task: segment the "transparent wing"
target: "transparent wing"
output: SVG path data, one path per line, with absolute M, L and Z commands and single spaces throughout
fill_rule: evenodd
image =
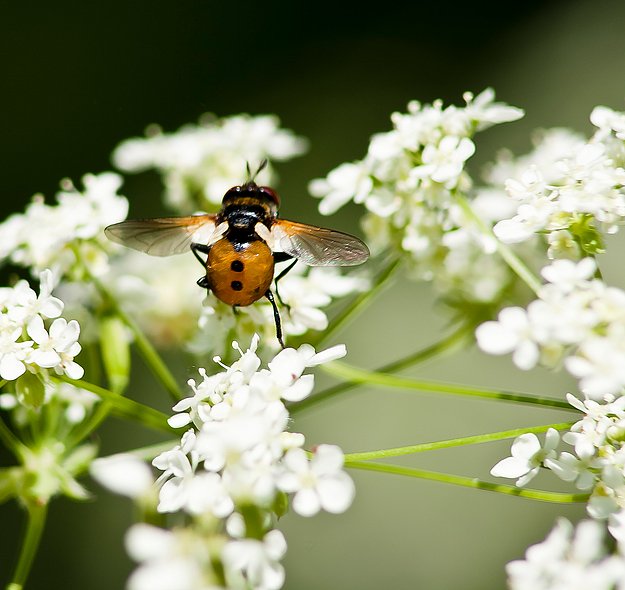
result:
M 348 266 L 360 264 L 369 258 L 370 253 L 366 244 L 356 237 L 342 232 L 289 221 L 277 218 L 271 228 L 275 243 L 287 253 L 311 266 Z
M 183 253 L 188 250 L 193 239 L 201 243 L 207 243 L 211 233 L 214 232 L 216 215 L 203 214 L 186 217 L 128 220 L 105 227 L 105 235 L 112 241 L 133 249 L 155 256 L 169 256 Z

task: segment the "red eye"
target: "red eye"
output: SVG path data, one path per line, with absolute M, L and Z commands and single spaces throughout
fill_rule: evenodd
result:
M 263 186 L 259 187 L 259 192 L 260 192 L 269 199 L 274 202 L 276 206 L 280 206 L 280 200 L 278 196 L 275 191 L 271 188 L 269 187 L 268 187 Z

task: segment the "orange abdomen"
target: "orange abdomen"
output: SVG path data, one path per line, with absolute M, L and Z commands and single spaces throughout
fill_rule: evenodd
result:
M 206 275 L 208 286 L 218 299 L 229 305 L 247 306 L 262 298 L 270 287 L 274 273 L 274 259 L 271 251 L 265 242 L 258 240 L 243 245 L 243 250 L 237 251 L 228 239 L 222 239 L 212 246 L 209 252 L 207 262 Z

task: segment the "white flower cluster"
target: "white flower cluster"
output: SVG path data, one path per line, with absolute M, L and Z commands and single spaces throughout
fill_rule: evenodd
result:
M 583 418 L 573 425 L 561 439 L 573 447 L 575 454 L 565 451 L 558 456 L 556 450 L 560 440 L 559 434 L 553 429 L 548 430 L 543 448 L 535 434 L 524 434 L 517 438 L 512 445 L 511 456 L 502 460 L 493 467 L 491 474 L 497 477 L 518 478 L 516 485 L 520 487 L 525 485 L 543 468 L 549 469 L 562 480 L 575 484 L 578 489 L 592 492 L 586 508 L 588 513 L 595 520 L 607 520 L 609 531 L 621 547 L 625 548 L 625 446 L 623 442 L 625 431 L 625 396 L 621 396 L 614 401 L 602 404 L 586 397 L 583 402 L 567 393 L 569 403 L 584 414 Z
M 475 98 L 471 93 L 465 93 L 466 108 L 443 107 L 441 100 L 429 105 L 422 105 L 415 101 L 408 104 L 408 114 L 393 113 L 393 131 L 372 136 L 365 160 L 340 165 L 324 179 L 313 180 L 309 186 L 310 194 L 322 198 L 319 208 L 323 214 L 331 214 L 350 200 L 363 204 L 369 212 L 363 222 L 369 245 L 376 251 L 391 247 L 411 260 L 419 277 L 429 279 L 436 277 L 440 289 L 458 291 L 461 297 L 476 301 L 489 302 L 495 300 L 510 280 L 510 276 L 503 263 L 495 269 L 489 259 L 495 244 L 467 230 L 463 214 L 453 198 L 457 190 L 467 191 L 473 183 L 464 169 L 465 161 L 476 151 L 472 138 L 476 132 L 498 123 L 515 120 L 523 116 L 523 110 L 494 102 L 494 91 L 487 89 Z M 493 204 L 492 196 L 480 195 L 480 203 L 475 203 L 475 208 L 489 225 L 505 217 L 509 211 Z M 489 266 L 490 272 L 484 272 L 484 264 Z
M 571 590 L 576 589 L 609 590 L 625 588 L 625 562 L 621 556 L 607 555 L 607 549 L 604 543 L 604 531 L 598 523 L 591 521 L 583 521 L 579 523 L 573 536 L 573 527 L 568 520 L 561 518 L 543 542 L 529 547 L 526 552 L 524 560 L 516 560 L 507 564 L 508 583 L 510 590 Z
M 46 269 L 41 272 L 40 277 L 41 286 L 39 297 L 31 288 L 26 280 L 19 281 L 13 288 L 0 288 L 0 378 L 10 381 L 16 380 L 28 371 L 32 373 L 44 373 L 51 368 L 58 374 L 65 374 L 71 378 L 78 379 L 82 377 L 84 371 L 73 359 L 80 352 L 81 346 L 78 342 L 80 327 L 77 321 L 73 320 L 68 323 L 65 319 L 59 317 L 63 311 L 64 305 L 62 301 L 51 295 L 53 284 L 52 272 Z M 48 331 L 44 324 L 44 319 L 55 318 Z
M 200 118 L 200 125 L 186 125 L 174 133 L 165 134 L 156 126 L 148 127 L 148 138 L 134 138 L 125 141 L 117 147 L 113 155 L 114 164 L 123 171 L 136 172 L 156 168 L 163 176 L 166 189 L 165 199 L 168 205 L 180 213 L 192 213 L 199 209 L 210 209 L 220 203 L 226 191 L 233 186 L 240 185 L 246 177 L 246 161 L 253 168 L 266 158 L 275 161 L 285 161 L 307 152 L 307 141 L 289 130 L 281 129 L 279 119 L 274 115 L 259 116 L 239 115 L 219 119 L 209 113 Z M 273 180 L 273 171 L 267 168 L 259 174 L 259 184 L 267 184 Z
M 123 179 L 117 174 L 109 172 L 98 175 L 87 174 L 83 178 L 84 192 L 78 192 L 69 181 L 64 181 L 63 188 L 56 196 L 57 205 L 46 205 L 42 195 L 36 195 L 23 213 L 15 213 L 0 225 L 0 259 L 8 259 L 14 264 L 30 268 L 35 276 L 47 268 L 51 269 L 57 279 L 68 274 L 76 262 L 76 257 L 70 245 L 80 245 L 82 258 L 89 261 L 92 272 L 99 273 L 106 271 L 107 258 L 105 253 L 112 250 L 112 244 L 104 236 L 102 230 L 108 225 L 125 219 L 128 211 L 128 203 L 126 198 L 117 194 Z
M 229 515 L 235 506 L 249 502 L 261 506 L 270 506 L 279 490 L 306 497 L 306 503 L 298 499 L 294 505 L 301 506 L 300 514 L 313 515 L 322 507 L 332 512 L 343 512 L 351 502 L 354 488 L 351 480 L 342 470 L 342 454 L 338 448 L 326 445 L 320 445 L 310 463 L 301 448 L 304 442 L 304 435 L 286 432 L 289 416 L 283 401 L 300 401 L 311 393 L 314 383 L 313 375 L 303 375 L 304 369 L 345 356 L 345 347 L 341 345 L 316 354 L 310 345 L 303 345 L 297 350 L 288 348 L 280 352 L 268 365 L 268 369 L 258 370 L 261 362 L 256 354 L 259 338 L 255 337 L 250 348 L 230 368 L 224 365 L 225 371 L 212 376 L 201 370 L 203 381 L 198 385 L 190 381 L 194 395 L 177 403 L 174 408 L 178 413 L 169 420 L 171 426 L 182 427 L 191 423 L 195 429 L 186 432 L 179 446 L 154 459 L 154 465 L 164 471 L 158 511 L 170 512 L 182 509 L 192 514 L 210 511 L 220 518 Z M 306 459 L 306 468 L 301 463 L 302 457 Z
M 168 531 L 142 524 L 131 528 L 127 539 L 129 552 L 141 565 L 130 578 L 129 587 L 134 590 L 152 590 L 161 588 L 200 589 L 216 587 L 276 590 L 284 583 L 284 570 L 279 562 L 287 549 L 282 532 L 272 528 L 272 517 L 285 494 L 293 494 L 292 507 L 300 515 L 311 516 L 323 509 L 332 513 L 343 513 L 352 502 L 355 489 L 351 479 L 343 470 L 344 455 L 337 446 L 319 444 L 310 458 L 302 448 L 305 441 L 303 434 L 287 432 L 289 415 L 283 401 L 300 401 L 313 390 L 314 376 L 303 375 L 304 369 L 344 356 L 345 348 L 342 344 L 317 354 L 310 345 L 282 350 L 264 369 L 259 370 L 261 362 L 256 353 L 259 340 L 256 336 L 245 354 L 233 343 L 242 358 L 211 377 L 201 368 L 202 382 L 189 381 L 195 395 L 177 402 L 169 422 L 174 427 L 192 426 L 182 437 L 180 444 L 156 457 L 152 464 L 163 472 L 156 484 L 160 486 L 158 511 L 162 513 L 185 511 L 192 519 L 190 527 Z M 129 495 L 126 483 L 130 461 L 126 459 L 97 465 L 98 479 L 116 491 Z M 123 475 L 124 483 L 115 481 Z
M 593 258 L 584 258 L 578 263 L 565 259 L 557 260 L 542 269 L 541 274 L 548 282 L 540 291 L 539 298 L 531 302 L 526 309 L 519 307 L 504 308 L 499 314 L 498 320 L 483 323 L 475 332 L 478 345 L 484 352 L 497 355 L 512 353 L 512 360 L 519 369 L 528 370 L 540 363 L 549 367 L 555 367 L 562 359 L 568 372 L 580 379 L 579 389 L 589 397 L 598 400 L 608 400 L 610 396 L 621 395 L 625 382 L 625 292 L 619 288 L 606 286 L 603 281 L 591 278 L 597 269 Z
M 615 233 L 625 217 L 625 136 L 622 131 L 624 115 L 603 107 L 595 107 L 589 119 L 599 129 L 588 142 L 581 143 L 577 138 L 573 141 L 561 142 L 555 146 L 560 158 L 554 162 L 548 158 L 543 165 L 537 157 L 520 175 L 515 174 L 505 182 L 505 191 L 517 208 L 513 217 L 499 221 L 494 228 L 495 235 L 504 243 L 517 243 L 525 241 L 540 233 L 545 235 L 550 246 L 549 253 L 550 258 L 565 257 L 576 259 L 583 255 L 602 251 L 602 242 L 597 226 L 601 226 L 609 233 Z

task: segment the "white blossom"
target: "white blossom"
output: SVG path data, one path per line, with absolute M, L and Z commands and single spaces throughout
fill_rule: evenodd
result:
M 491 470 L 491 474 L 496 477 L 517 478 L 516 486 L 522 487 L 535 477 L 543 464 L 549 459 L 556 459 L 555 451 L 560 439 L 558 432 L 551 428 L 547 431 L 545 438 L 545 445 L 542 449 L 537 436 L 532 433 L 524 434 L 516 438 L 511 448 L 511 456 L 497 463 Z
M 319 445 L 316 449 L 313 457 L 310 461 L 303 450 L 299 448 L 293 448 L 286 453 L 283 463 L 285 469 L 277 483 L 280 488 L 289 493 L 295 493 L 293 500 L 293 510 L 303 516 L 312 516 L 322 509 L 332 513 L 342 513 L 352 504 L 355 492 L 355 488 L 352 480 L 342 469 L 344 461 L 344 456 L 340 449 L 333 445 Z
M 618 556 L 606 556 L 606 549 L 603 543 L 604 530 L 600 524 L 592 521 L 583 521 L 579 523 L 573 537 L 573 527 L 568 520 L 561 518 L 544 541 L 528 548 L 524 560 L 515 560 L 506 565 L 510 590 L 611 590 L 616 586 L 621 587 L 625 582 L 625 562 Z
M 265 534 L 262 540 L 246 539 L 232 541 L 225 546 L 223 553 L 223 559 L 231 578 L 236 573 L 241 573 L 252 589 L 257 590 L 277 590 L 282 587 L 285 578 L 284 567 L 278 562 L 285 555 L 287 546 L 283 534 L 278 530 L 274 529 Z
M 207 548 L 206 540 L 192 530 L 169 531 L 144 523 L 136 523 L 126 533 L 125 543 L 127 551 L 132 558 L 140 563 L 139 567 L 133 571 L 127 583 L 128 590 L 218 590 L 218 578 L 212 573 L 211 556 Z
M 122 453 L 111 456 L 99 458 L 92 462 L 89 468 L 91 476 L 101 485 L 114 493 L 132 498 L 140 498 L 146 496 L 153 487 L 154 479 L 152 472 L 145 462 L 135 455 L 128 453 Z

